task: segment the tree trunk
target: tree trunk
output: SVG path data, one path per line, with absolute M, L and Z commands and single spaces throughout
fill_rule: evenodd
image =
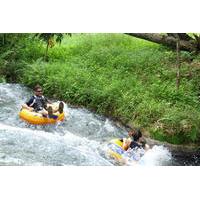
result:
M 199 36 L 195 34 L 194 35 L 194 36 L 196 40 L 197 44 L 197 48 L 200 49 L 200 36 Z
M 177 56 L 177 66 L 176 81 L 176 85 L 178 91 L 180 84 L 180 39 L 178 35 L 177 36 L 176 48 Z
M 6 34 L 4 32 L 2 35 L 2 44 L 5 45 L 6 41 Z
M 185 33 L 167 33 L 168 36 L 171 36 L 177 38 L 177 34 L 180 40 L 182 40 L 189 41 L 194 39 L 192 38 L 188 35 Z
M 47 59 L 48 54 L 49 42 L 48 40 L 45 52 L 45 55 L 44 60 L 47 61 L 48 61 L 48 57 Z
M 165 45 L 172 48 L 176 49 L 177 43 L 177 39 L 173 33 L 170 34 L 170 33 L 166 35 L 162 34 L 154 33 L 125 33 L 127 34 L 131 36 L 132 36 L 143 39 L 157 43 Z M 192 38 L 191 38 L 185 34 L 183 33 L 178 33 L 180 40 L 179 49 L 182 50 L 188 51 L 190 52 L 199 50 L 197 44 L 197 42 Z M 188 39 L 190 38 L 190 40 Z

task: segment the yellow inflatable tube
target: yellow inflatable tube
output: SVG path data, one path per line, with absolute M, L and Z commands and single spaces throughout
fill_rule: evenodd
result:
M 36 125 L 40 125 L 53 124 L 59 121 L 63 121 L 64 119 L 64 112 L 60 114 L 56 115 L 55 114 L 53 118 L 44 117 L 42 114 L 36 112 L 30 111 L 26 109 L 22 109 L 19 114 L 19 117 L 23 120 L 31 124 Z
M 117 160 L 119 160 L 123 158 L 124 149 L 123 151 L 122 146 L 122 141 L 119 140 L 121 139 L 114 139 L 110 141 L 108 145 L 108 155 L 113 158 Z

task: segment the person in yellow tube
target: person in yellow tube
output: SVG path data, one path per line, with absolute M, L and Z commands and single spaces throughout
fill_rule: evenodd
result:
M 139 150 L 139 151 L 142 155 L 149 149 L 149 145 L 147 143 L 146 145 L 146 140 L 142 137 L 142 133 L 141 133 L 140 129 L 136 129 L 128 132 L 129 137 L 127 138 L 123 138 L 122 141 L 122 148 L 125 152 L 124 156 L 123 157 L 120 162 L 124 164 L 126 164 L 133 165 L 137 163 L 136 161 L 138 161 L 141 157 L 141 155 L 138 156 L 137 154 L 137 150 Z M 130 155 L 134 156 L 134 160 L 132 159 L 131 161 L 129 157 Z M 134 150 L 134 155 L 133 153 Z
M 47 117 L 47 116 L 51 118 L 56 112 L 63 113 L 64 103 L 62 102 L 60 102 L 58 108 L 54 108 L 52 105 L 51 101 L 50 101 L 45 97 L 43 95 L 43 91 L 41 86 L 40 85 L 36 85 L 34 88 L 34 94 L 27 102 L 22 105 L 22 108 L 25 109 L 32 111 L 34 111 L 40 113 L 44 116 Z
M 128 136 L 130 137 L 121 139 L 120 140 L 122 143 L 122 147 L 126 152 L 128 149 L 129 148 L 133 149 L 136 148 L 140 148 L 142 147 L 140 143 L 140 141 L 142 137 L 142 133 L 140 129 L 132 129 L 134 130 L 130 130 L 128 133 Z

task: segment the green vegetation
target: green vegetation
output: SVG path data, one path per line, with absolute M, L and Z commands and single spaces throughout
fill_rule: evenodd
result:
M 159 45 L 122 34 L 73 34 L 72 37 L 65 36 L 61 44 L 49 49 L 49 62 L 44 62 L 43 58 L 46 46 L 31 34 L 22 36 L 11 49 L 9 45 L 1 49 L 0 60 L 0 74 L 5 77 L 7 81 L 20 82 L 30 87 L 38 83 L 43 86 L 46 94 L 50 97 L 61 99 L 75 105 L 80 105 L 104 115 L 109 116 L 122 122 L 134 126 L 141 126 L 154 138 L 163 141 L 167 141 L 174 144 L 195 143 L 199 143 L 200 133 L 200 115 L 199 94 L 200 82 L 199 84 L 200 70 L 199 65 L 200 57 L 196 56 L 189 74 L 189 69 L 190 65 L 186 60 L 191 57 L 190 53 L 185 52 L 181 52 L 182 63 L 181 66 L 181 82 L 179 90 L 176 89 L 176 53 Z

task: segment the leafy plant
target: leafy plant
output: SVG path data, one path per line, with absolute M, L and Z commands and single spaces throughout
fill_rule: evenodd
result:
M 56 42 L 61 44 L 61 42 L 64 36 L 64 34 L 60 33 L 38 33 L 34 35 L 46 43 L 46 48 L 44 58 L 45 61 L 48 61 L 48 51 L 49 47 L 51 48 L 55 45 L 55 41 Z M 71 36 L 71 33 L 65 33 L 70 36 Z
M 177 90 L 175 82 L 176 78 L 175 61 L 176 56 L 173 51 L 152 43 L 134 38 L 121 34 L 73 34 L 73 38 L 63 35 L 62 44 L 51 49 L 48 54 L 51 58 L 48 62 L 44 62 L 42 56 L 45 49 L 37 37 L 30 36 L 21 39 L 16 43 L 15 48 L 5 48 L 0 57 L 0 72 L 2 71 L 7 80 L 8 74 L 12 74 L 17 80 L 26 85 L 32 87 L 38 83 L 44 87 L 45 94 L 52 98 L 61 99 L 75 105 L 83 106 L 96 112 L 133 125 L 143 127 L 154 138 L 174 143 L 188 143 L 193 142 L 198 143 L 200 134 L 200 113 L 199 96 L 200 86 L 199 82 L 200 72 L 198 65 L 200 59 L 197 55 L 194 59 L 198 67 L 192 67 L 192 79 L 186 76 L 181 79 L 179 90 Z M 181 74 L 187 75 L 187 63 L 181 66 Z M 189 55 L 182 52 L 181 57 L 184 61 Z

